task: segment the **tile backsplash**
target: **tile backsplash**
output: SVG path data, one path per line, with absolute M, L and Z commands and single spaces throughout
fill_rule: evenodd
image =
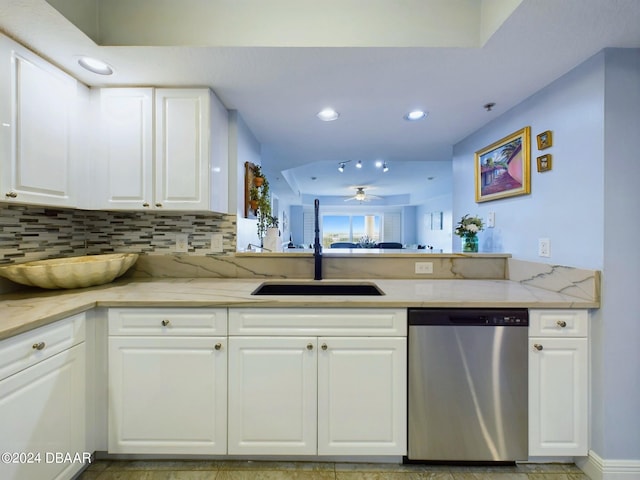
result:
M 235 252 L 236 216 L 227 214 L 192 212 L 120 212 L 94 211 L 0 204 L 0 265 L 67 256 L 120 252 L 127 252 L 164 255 L 174 253 L 176 233 L 187 234 L 189 241 L 189 255 L 217 255 Z M 211 233 L 218 233 L 223 235 L 223 252 L 215 254 L 210 252 Z

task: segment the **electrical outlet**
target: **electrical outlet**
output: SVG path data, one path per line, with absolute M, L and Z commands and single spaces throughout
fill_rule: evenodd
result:
M 433 274 L 433 263 L 431 262 L 415 262 L 415 273 L 418 274 Z
M 549 238 L 540 238 L 539 240 L 538 251 L 538 255 L 541 257 L 550 257 L 550 242 Z
M 223 252 L 223 235 L 219 233 L 212 233 L 210 237 L 210 251 L 213 253 L 219 253 Z
M 188 252 L 188 245 L 189 247 L 188 238 L 188 234 L 176 234 L 175 245 L 175 251 L 177 252 L 184 253 Z

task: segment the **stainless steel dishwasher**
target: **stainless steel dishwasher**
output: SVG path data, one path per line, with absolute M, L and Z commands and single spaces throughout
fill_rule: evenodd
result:
M 408 461 L 511 462 L 528 459 L 528 360 L 528 311 L 524 309 L 434 309 L 408 309 L 409 332 L 408 337 Z

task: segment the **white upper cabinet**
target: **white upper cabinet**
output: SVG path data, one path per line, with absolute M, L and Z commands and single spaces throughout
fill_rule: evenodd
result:
M 138 209 L 151 206 L 153 191 L 153 88 L 120 88 L 118 89 L 101 89 L 100 94 L 100 117 L 102 121 L 101 133 L 98 137 L 101 159 L 94 167 L 96 182 L 96 194 L 93 198 L 97 203 L 94 207 L 109 209 Z
M 94 171 L 97 196 L 93 208 L 137 210 L 179 210 L 228 212 L 228 112 L 209 89 L 187 89 L 117 88 L 100 90 L 101 133 L 98 137 L 99 159 Z
M 72 207 L 76 205 L 75 178 L 79 170 L 74 158 L 77 147 L 73 142 L 81 142 L 84 135 L 79 135 L 77 90 L 77 81 L 15 42 L 0 36 L 0 130 L 0 150 L 2 170 L 0 174 L 1 201 L 17 203 Z

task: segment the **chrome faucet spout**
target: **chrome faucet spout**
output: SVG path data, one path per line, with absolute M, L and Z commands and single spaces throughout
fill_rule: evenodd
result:
M 314 280 L 322 280 L 322 247 L 320 241 L 319 216 L 319 199 L 315 199 L 314 202 L 315 231 L 314 244 Z

